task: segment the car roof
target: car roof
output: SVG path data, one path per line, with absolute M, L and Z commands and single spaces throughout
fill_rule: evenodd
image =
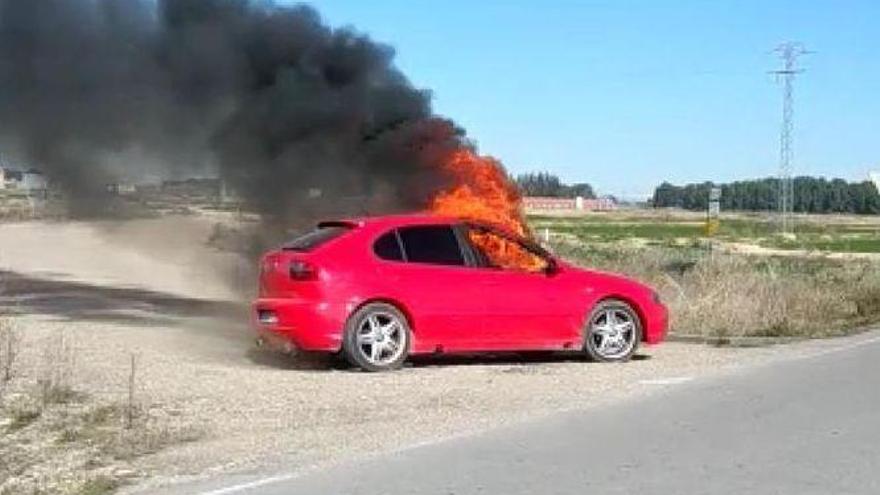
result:
M 413 225 L 433 225 L 456 224 L 462 223 L 487 227 L 497 231 L 511 238 L 524 242 L 533 249 L 543 253 L 550 255 L 542 246 L 533 240 L 519 235 L 502 226 L 488 222 L 433 214 L 426 212 L 421 213 L 397 214 L 379 216 L 359 217 L 319 222 L 318 226 L 333 226 L 348 225 L 354 227 L 370 227 L 374 229 L 389 229 Z
M 428 213 L 412 213 L 408 214 L 396 214 L 379 216 L 357 217 L 330 221 L 320 222 L 319 225 L 323 224 L 328 225 L 336 223 L 343 224 L 348 224 L 354 226 L 393 227 L 412 225 L 426 225 L 457 223 L 463 222 L 462 220 L 454 217 L 435 215 Z
M 516 239 L 524 238 L 504 226 L 490 222 L 432 214 L 428 212 L 397 214 L 378 216 L 358 217 L 346 219 L 319 222 L 319 226 L 348 225 L 362 227 L 371 227 L 379 229 L 388 229 L 413 225 L 429 225 L 458 224 L 462 223 L 481 226 L 489 228 Z

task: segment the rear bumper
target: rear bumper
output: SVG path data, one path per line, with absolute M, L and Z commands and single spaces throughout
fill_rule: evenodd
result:
M 340 348 L 344 321 L 338 317 L 334 307 L 328 303 L 307 301 L 288 298 L 259 298 L 252 303 L 251 322 L 258 335 L 273 347 L 289 350 L 293 348 L 309 351 L 337 352 Z

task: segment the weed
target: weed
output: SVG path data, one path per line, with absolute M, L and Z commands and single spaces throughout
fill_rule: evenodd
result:
M 112 422 L 117 420 L 120 415 L 120 407 L 116 405 L 102 405 L 84 412 L 82 416 L 82 420 L 83 424 L 89 427 L 93 427 L 104 426 Z
M 171 445 L 186 443 L 198 440 L 202 436 L 200 432 L 191 428 L 172 428 L 167 426 L 147 423 L 134 429 L 123 429 L 104 446 L 104 453 L 115 459 L 127 461 L 146 455 L 155 453 Z
M 21 342 L 21 336 L 15 327 L 11 319 L 0 313 L 0 396 L 8 383 L 13 379 L 16 370 L 15 367 L 17 358 L 19 354 Z
M 41 410 L 34 408 L 23 407 L 12 410 L 11 422 L 7 427 L 7 432 L 14 432 L 27 427 L 39 419 L 42 413 Z
M 82 402 L 86 398 L 84 394 L 73 389 L 70 385 L 54 382 L 47 380 L 40 380 L 38 383 L 40 391 L 40 395 L 41 401 L 44 407 L 54 405 L 64 405 L 77 402 Z
M 74 443 L 78 441 L 83 437 L 81 431 L 73 427 L 63 428 L 56 441 L 56 442 L 60 444 L 67 444 Z
M 76 495 L 104 495 L 112 493 L 122 485 L 122 482 L 118 479 L 107 476 L 97 476 L 87 481 L 76 491 Z

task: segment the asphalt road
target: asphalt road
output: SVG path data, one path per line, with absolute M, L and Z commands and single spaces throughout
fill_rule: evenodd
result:
M 428 494 L 434 495 L 633 494 L 752 494 L 872 494 L 880 494 L 880 334 L 873 333 L 853 340 L 820 342 L 811 353 L 718 378 L 697 380 L 663 389 L 652 396 L 586 412 L 565 413 L 549 419 L 411 449 L 302 476 L 261 477 L 214 480 L 211 487 L 187 493 L 267 495 L 349 495 Z

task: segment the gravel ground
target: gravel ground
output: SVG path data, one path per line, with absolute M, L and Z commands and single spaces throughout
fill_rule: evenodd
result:
M 63 333 L 76 353 L 72 381 L 76 389 L 99 396 L 123 397 L 127 392 L 131 355 L 137 355 L 136 396 L 139 402 L 158 408 L 203 432 L 201 439 L 137 459 L 134 468 L 155 475 L 138 487 L 143 490 L 182 477 L 271 466 L 295 470 L 471 432 L 566 410 L 586 408 L 661 391 L 666 383 L 759 363 L 791 351 L 785 348 L 737 349 L 670 343 L 642 350 L 636 360 L 619 366 L 588 363 L 575 356 L 550 356 L 423 359 L 396 373 L 362 374 L 319 360 L 289 359 L 253 349 L 244 306 L 240 302 L 241 285 L 234 259 L 203 247 L 211 224 L 191 218 L 129 222 L 125 224 L 57 224 L 35 223 L 0 225 L 0 274 L 7 289 L 0 303 L 14 304 L 22 315 L 15 319 L 25 338 L 20 362 L 24 374 L 37 374 L 43 344 Z

